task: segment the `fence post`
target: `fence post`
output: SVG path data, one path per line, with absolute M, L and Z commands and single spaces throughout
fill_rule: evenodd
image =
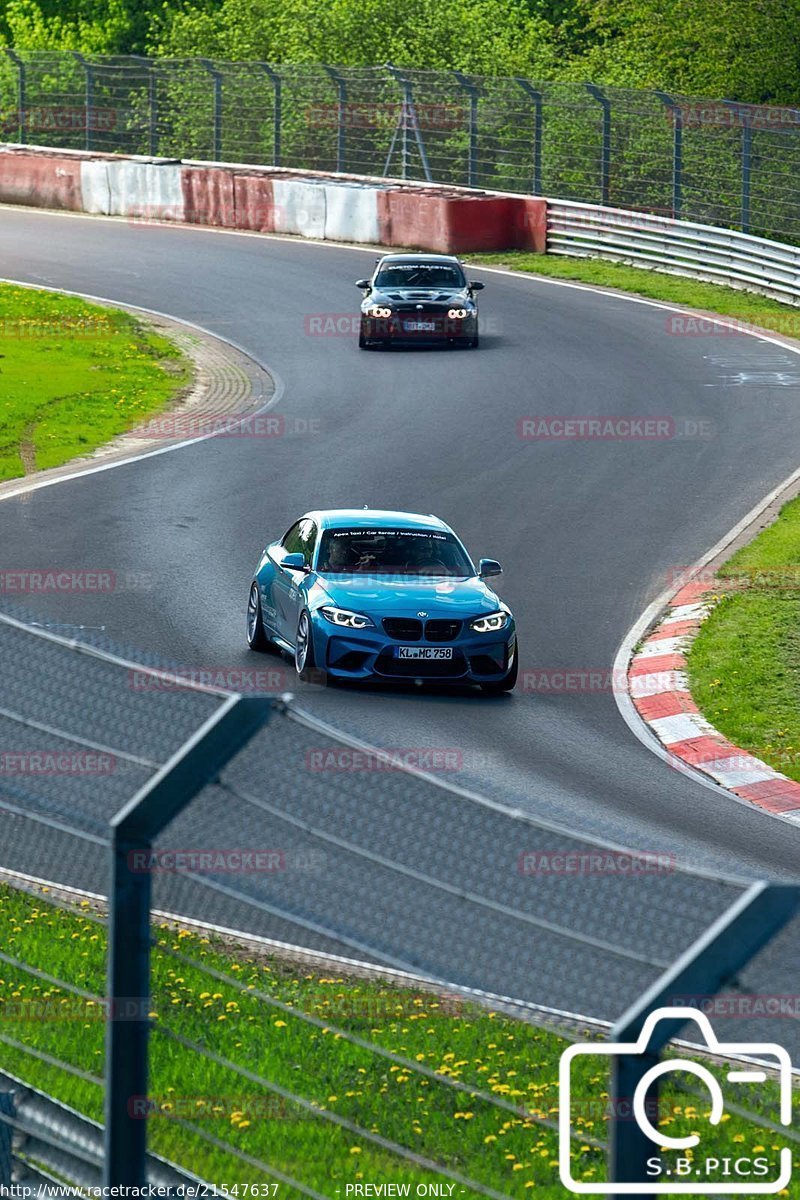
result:
M 84 123 L 85 135 L 85 150 L 89 151 L 93 149 L 92 141 L 94 98 L 94 74 L 92 66 L 79 51 L 71 51 L 72 56 L 81 66 L 85 73 L 85 97 L 84 101 L 85 113 Z
M 159 118 L 158 107 L 158 69 L 155 62 L 149 62 L 148 81 L 149 115 L 149 154 L 152 158 L 158 155 L 159 145 L 159 139 L 158 122 Z
M 660 1008 L 676 1004 L 678 997 L 712 997 L 750 961 L 792 917 L 800 904 L 800 886 L 757 883 L 750 886 L 729 909 L 720 916 L 616 1023 L 609 1037 L 610 1042 L 632 1043 L 637 1039 L 648 1016 Z M 681 1029 L 683 1021 L 665 1019 L 656 1025 L 656 1038 L 651 1042 L 646 1055 L 621 1055 L 614 1058 L 610 1096 L 611 1118 L 609 1131 L 610 1179 L 615 1183 L 646 1182 L 646 1162 L 654 1152 L 653 1145 L 633 1120 L 619 1119 L 624 1106 L 630 1104 L 639 1083 L 658 1057 L 660 1051 Z M 657 1090 L 653 1087 L 646 1097 L 648 1105 L 657 1105 Z M 629 1191 L 624 1200 L 632 1200 Z
M 258 64 L 271 82 L 274 92 L 273 135 L 273 166 L 281 166 L 281 141 L 282 119 L 282 80 L 279 74 L 268 64 L 262 62 Z
M 151 874 L 148 855 L 156 837 L 267 721 L 274 702 L 267 697 L 245 697 L 230 696 L 197 731 L 115 816 L 111 822 L 112 872 L 109 900 L 108 1022 L 106 1039 L 105 1180 L 106 1187 L 143 1187 L 146 1182 L 147 1121 L 134 1106 L 136 1099 L 145 1100 L 148 1086 L 148 1048 L 150 996 L 150 920 Z
M 337 91 L 337 164 L 336 168 L 337 172 L 345 171 L 346 145 L 346 115 L 347 87 L 346 82 L 334 68 L 326 66 L 323 68 L 336 85 Z
M 213 138 L 212 161 L 221 161 L 222 155 L 222 74 L 216 66 L 209 60 L 205 58 L 197 59 L 211 76 L 213 84 L 213 101 L 214 105 L 213 118 Z
M 18 109 L 17 113 L 18 123 L 18 143 L 23 144 L 27 143 L 26 122 L 26 65 L 13 49 L 6 48 L 5 53 L 17 70 L 17 87 Z
M 667 93 L 656 89 L 654 93 L 662 102 L 669 111 L 671 116 L 673 127 L 672 199 L 672 218 L 681 219 L 682 203 L 682 183 L 683 163 L 682 150 L 683 114 L 680 105 Z
M 399 128 L 402 135 L 402 179 L 408 179 L 409 155 L 408 133 L 410 129 L 414 136 L 427 182 L 433 182 L 432 176 L 416 113 L 411 82 L 399 69 L 390 64 L 386 64 L 386 69 L 401 87 L 403 96 L 401 114 L 389 150 L 383 175 L 387 175 Z
M 533 101 L 534 109 L 533 175 L 532 182 L 532 194 L 538 196 L 542 194 L 542 135 L 543 129 L 542 92 L 534 87 L 528 80 L 522 77 L 515 77 L 516 82 L 527 96 Z
M 13 1090 L 5 1092 L 0 1092 L 0 1115 L 4 1118 L 0 1123 L 0 1187 L 10 1189 L 12 1185 L 13 1155 L 13 1122 L 16 1116 L 15 1097 Z
M 469 141 L 468 164 L 468 186 L 473 187 L 477 186 L 477 151 L 478 129 L 478 101 L 480 93 L 479 87 L 461 72 L 456 70 L 453 73 L 458 83 L 467 94 L 469 98 Z
M 585 86 L 590 95 L 602 105 L 602 138 L 600 187 L 601 195 L 600 204 L 609 205 L 610 183 L 611 139 L 611 102 L 597 86 L 591 83 L 586 83 Z
M 751 176 L 752 154 L 752 127 L 750 123 L 749 116 L 745 116 L 745 123 L 742 129 L 742 184 L 741 207 L 741 228 L 743 233 L 749 233 L 751 224 Z

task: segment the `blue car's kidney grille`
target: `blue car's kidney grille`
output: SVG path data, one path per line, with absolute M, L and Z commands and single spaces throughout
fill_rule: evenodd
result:
M 383 624 L 384 630 L 388 636 L 396 640 L 407 641 L 419 641 L 422 636 L 422 622 L 416 619 L 394 618 L 383 618 Z
M 462 623 L 458 621 L 446 619 L 433 619 L 427 621 L 425 628 L 425 636 L 428 641 L 437 642 L 447 642 L 455 640 L 458 636 L 461 630 Z

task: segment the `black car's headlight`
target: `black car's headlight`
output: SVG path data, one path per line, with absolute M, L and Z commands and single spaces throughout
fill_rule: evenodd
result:
M 471 630 L 480 633 L 486 633 L 499 631 L 506 627 L 510 619 L 510 613 L 503 611 L 499 611 L 494 613 L 474 619 L 469 624 Z
M 448 317 L 451 319 L 463 319 L 470 315 L 470 311 L 464 308 L 451 308 L 448 312 Z
M 319 609 L 327 621 L 339 627 L 354 629 L 360 629 L 374 627 L 374 622 L 366 615 L 342 609 L 332 606 L 326 606 Z
M 392 308 L 380 306 L 370 306 L 365 310 L 368 317 L 379 318 L 389 318 L 392 314 Z

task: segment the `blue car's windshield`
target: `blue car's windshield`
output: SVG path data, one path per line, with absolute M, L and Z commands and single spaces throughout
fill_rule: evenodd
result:
M 316 571 L 322 574 L 380 574 L 426 576 L 451 576 L 466 577 L 474 573 L 461 547 L 452 535 L 443 532 L 426 530 L 364 529 L 330 529 L 323 532 Z
M 378 272 L 373 285 L 380 289 L 397 287 L 404 288 L 464 288 L 466 284 L 465 276 L 458 266 L 447 263 L 421 262 L 417 263 L 389 263 Z

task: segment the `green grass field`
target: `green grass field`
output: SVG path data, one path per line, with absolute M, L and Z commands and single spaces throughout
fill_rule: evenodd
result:
M 732 590 L 717 604 L 692 644 L 688 660 L 691 689 L 700 709 L 717 728 L 738 745 L 752 752 L 786 775 L 800 782 L 800 498 L 785 505 L 775 522 L 734 555 L 718 574 Z
M 568 1043 L 559 1035 L 447 997 L 298 967 L 161 924 L 154 953 L 149 1134 L 150 1147 L 216 1184 L 268 1182 L 271 1176 L 256 1165 L 238 1163 L 224 1143 L 329 1196 L 347 1182 L 432 1183 L 443 1178 L 371 1139 L 374 1134 L 506 1196 L 564 1197 L 557 1175 L 557 1134 L 539 1121 L 558 1119 L 558 1059 Z M 30 966 L 100 997 L 104 990 L 106 928 L 85 906 L 83 913 L 50 905 L 47 898 L 1 886 L 0 929 L 4 953 L 27 967 L 4 962 L 0 971 L 0 1066 L 98 1120 L 103 1118 L 104 1013 L 98 1004 L 30 973 Z M 587 1180 L 605 1178 L 604 1155 L 589 1142 L 605 1140 L 606 1065 L 585 1064 L 575 1075 L 579 1106 L 574 1127 L 586 1141 L 573 1141 L 574 1170 Z M 777 1138 L 734 1117 L 714 1133 L 715 1153 L 777 1144 Z M 673 1132 L 696 1126 L 704 1107 L 690 1095 L 676 1090 L 666 1093 L 662 1124 Z M 265 1080 L 308 1102 L 307 1108 L 263 1085 Z M 351 1129 L 335 1125 L 318 1114 L 324 1111 L 351 1123 Z M 456 1184 L 455 1196 L 479 1195 L 472 1187 Z M 62 1061 L 61 1068 L 36 1057 L 37 1052 Z M 445 1080 L 458 1080 L 466 1090 L 454 1090 Z M 378 1056 L 375 1045 L 396 1057 Z M 282 1184 L 280 1195 L 296 1193 Z M 492 1097 L 511 1107 L 495 1107 Z
M 169 339 L 146 329 L 140 321 L 126 313 L 59 294 L 0 283 L 0 480 L 15 478 L 37 470 L 55 467 L 93 450 L 165 407 L 191 381 L 190 363 Z

